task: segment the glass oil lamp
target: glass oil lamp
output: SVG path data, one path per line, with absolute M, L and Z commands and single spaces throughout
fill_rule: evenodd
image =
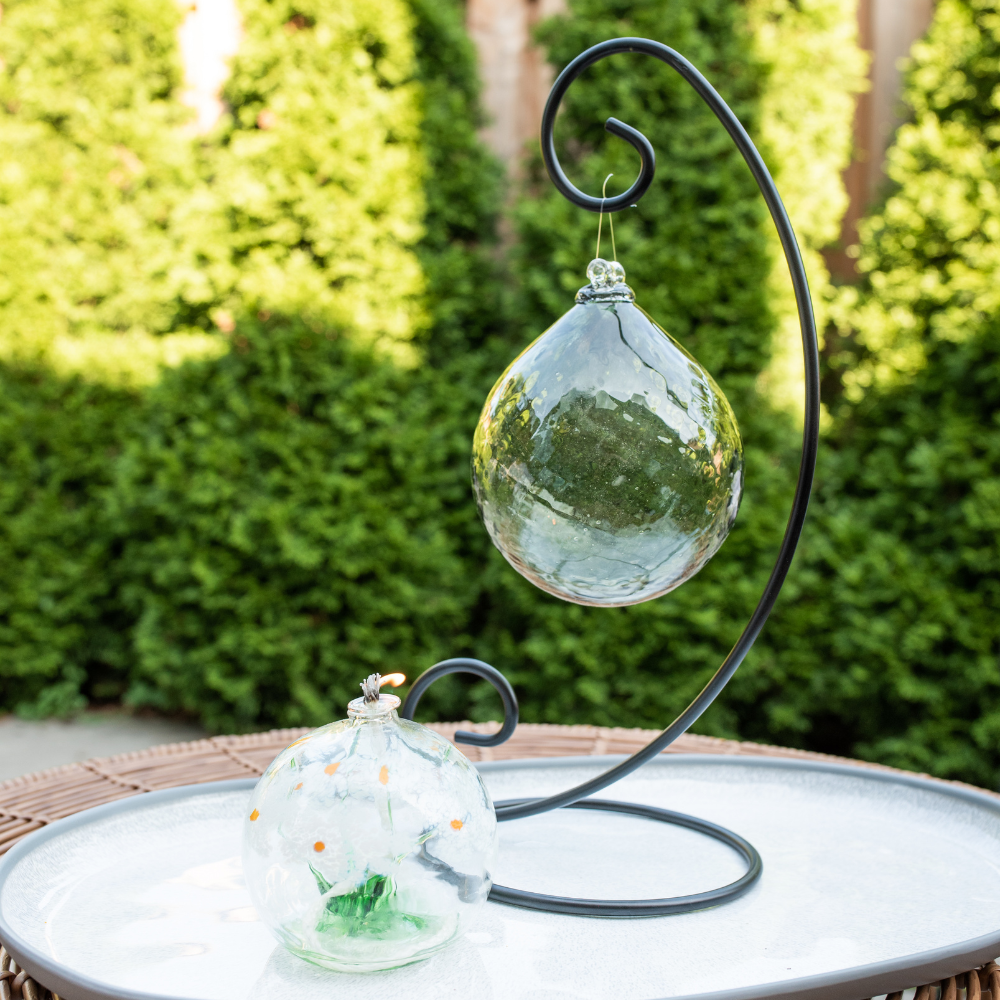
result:
M 374 673 L 362 684 L 363 696 L 350 702 L 347 719 L 318 728 L 293 743 L 274 759 L 255 787 L 244 822 L 243 859 L 245 877 L 255 908 L 281 944 L 300 957 L 330 969 L 353 972 L 392 968 L 425 958 L 450 943 L 489 894 L 497 847 L 497 823 L 491 799 L 479 775 L 461 752 L 431 729 L 398 717 L 399 698 L 378 691 L 383 679 Z

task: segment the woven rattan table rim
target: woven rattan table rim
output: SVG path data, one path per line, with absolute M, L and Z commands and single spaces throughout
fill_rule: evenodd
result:
M 310 730 L 302 728 L 169 744 L 145 750 L 66 765 L 0 783 L 0 855 L 25 836 L 54 821 L 90 807 L 159 789 L 259 775 L 281 749 Z M 460 747 L 473 762 L 478 761 L 632 753 L 650 741 L 650 730 L 531 724 L 521 724 L 508 742 L 495 748 Z M 788 748 L 685 734 L 664 752 L 794 758 L 843 764 L 910 775 L 886 766 Z M 986 966 L 937 983 L 920 985 L 913 1000 L 958 1000 L 958 990 L 966 989 L 966 1000 L 1000 1000 L 1000 969 L 993 961 Z M 0 1000 L 49 1000 L 55 996 L 14 963 L 0 943 Z M 458 727 L 480 732 L 496 732 L 498 723 L 461 723 L 434 723 L 430 726 L 450 740 Z M 888 1000 L 901 1000 L 902 993 L 891 994 Z M 974 788 L 957 782 L 943 782 L 953 786 Z

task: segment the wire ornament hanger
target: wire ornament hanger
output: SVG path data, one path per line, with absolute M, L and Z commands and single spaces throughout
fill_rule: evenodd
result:
M 504 822 L 566 807 L 621 812 L 688 827 L 728 844 L 742 856 L 748 867 L 744 875 L 730 884 L 708 892 L 661 899 L 622 900 L 578 899 L 533 893 L 494 885 L 489 899 L 546 911 L 603 916 L 641 916 L 680 913 L 729 902 L 744 894 L 760 876 L 763 862 L 754 847 L 735 833 L 700 819 L 651 807 L 588 798 L 641 768 L 688 730 L 718 696 L 743 661 L 766 622 L 787 575 L 805 521 L 818 451 L 820 409 L 818 340 L 806 273 L 794 232 L 779 193 L 763 159 L 735 114 L 703 75 L 684 56 L 660 42 L 628 36 L 593 45 L 567 65 L 553 84 L 541 121 L 541 151 L 547 171 L 557 190 L 574 205 L 599 214 L 598 251 L 604 211 L 611 214 L 636 205 L 655 179 L 655 150 L 641 132 L 614 118 L 607 118 L 605 130 L 631 144 L 640 156 L 640 175 L 623 194 L 606 197 L 607 177 L 600 198 L 579 191 L 565 175 L 556 153 L 553 130 L 557 110 L 570 85 L 590 66 L 616 53 L 639 53 L 652 56 L 675 69 L 710 107 L 741 153 L 760 190 L 778 232 L 794 290 L 801 333 L 805 375 L 804 424 L 798 478 L 785 532 L 772 570 L 757 605 L 738 640 L 710 680 L 683 712 L 645 747 L 597 777 L 549 797 L 495 803 L 497 819 Z M 505 711 L 502 729 L 493 735 L 456 732 L 455 741 L 483 747 L 500 745 L 512 734 L 517 722 L 517 700 L 511 685 L 499 671 L 480 660 L 456 657 L 430 667 L 415 681 L 399 715 L 411 720 L 424 690 L 440 677 L 460 671 L 487 679 L 501 695 Z

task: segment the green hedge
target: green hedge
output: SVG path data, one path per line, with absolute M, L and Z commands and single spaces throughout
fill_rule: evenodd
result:
M 21 0 L 5 9 L 2 138 L 41 141 L 52 168 L 35 178 L 8 161 L 0 178 L 0 245 L 8 249 L 12 269 L 0 306 L 6 329 L 27 331 L 0 344 L 6 390 L 0 405 L 3 518 L 0 528 L 0 705 L 30 714 L 68 711 L 94 699 L 193 711 L 220 729 L 330 716 L 362 667 L 341 663 L 339 679 L 324 672 L 335 647 L 383 632 L 385 658 L 427 659 L 434 609 L 439 630 L 467 603 L 451 535 L 473 536 L 464 440 L 493 363 L 467 354 L 499 328 L 500 289 L 490 251 L 500 193 L 498 168 L 476 139 L 479 117 L 473 55 L 456 6 L 375 0 L 365 4 L 242 4 L 247 34 L 225 94 L 233 112 L 200 141 L 186 134 L 173 32 L 179 19 L 173 2 L 71 5 L 59 0 Z M 308 555 L 281 550 L 255 563 L 228 534 L 236 508 L 250 494 L 255 517 L 308 508 L 345 540 L 313 588 L 330 592 L 318 605 L 298 593 Z M 244 592 L 248 569 L 289 603 L 271 609 L 278 646 L 314 635 L 271 680 L 246 663 L 248 684 L 223 684 L 227 643 L 249 614 L 247 603 L 218 601 L 217 590 Z M 202 592 L 162 590 L 163 574 L 199 580 L 204 560 L 233 543 L 220 563 L 233 573 Z M 329 459 L 331 480 L 297 487 L 271 467 L 301 468 L 298 449 Z M 139 160 L 137 130 L 184 165 L 166 181 Z M 16 269 L 16 240 L 61 262 L 32 283 Z M 209 343 L 208 358 L 162 372 L 162 361 L 177 360 L 179 335 Z M 46 99 L 32 97 L 47 72 L 77 115 L 46 115 Z M 320 646 L 330 649 L 313 664 L 321 709 L 295 674 Z M 305 434 L 284 442 L 261 430 L 278 413 Z M 88 214 L 55 197 L 61 172 Z M 350 587 L 370 604 L 334 612 Z M 319 391 L 330 393 L 330 409 L 317 416 L 308 408 Z M 106 171 L 124 157 L 137 169 L 134 178 Z M 29 292 L 46 321 L 24 319 Z M 447 581 L 440 601 L 429 593 L 431 576 Z M 366 484 L 343 485 L 353 472 L 370 471 Z M 429 372 L 413 365 L 422 355 L 441 362 Z M 136 345 L 155 348 L 130 364 Z M 90 225 L 103 214 L 119 227 Z M 227 437 L 234 420 L 246 434 Z M 78 159 L 90 173 L 72 174 Z
M 210 353 L 214 345 L 204 330 L 188 322 L 191 278 L 199 269 L 197 246 L 204 205 L 192 209 L 191 195 L 199 186 L 194 146 L 179 134 L 188 112 L 173 98 L 183 79 L 173 36 L 181 18 L 178 6 L 160 0 L 17 0 L 4 4 L 0 83 L 0 311 L 0 358 L 40 361 L 62 374 L 86 371 L 88 379 L 112 377 L 120 381 L 155 379 L 158 362 L 170 352 L 180 356 Z
M 444 394 L 355 348 L 344 338 L 329 340 L 296 320 L 239 326 L 244 347 L 213 364 L 190 364 L 167 374 L 146 399 L 138 428 L 117 465 L 111 513 L 118 535 L 122 600 L 133 618 L 133 661 L 126 675 L 128 703 L 198 714 L 212 729 L 244 729 L 263 723 L 286 725 L 321 724 L 352 696 L 358 677 L 374 670 L 406 669 L 445 655 L 467 619 L 467 603 L 456 583 L 465 570 L 448 530 L 448 496 L 455 479 L 451 429 L 456 419 Z
M 412 14 L 405 0 L 327 3 L 322 0 L 239 0 L 246 28 L 222 96 L 232 111 L 204 152 L 209 190 L 224 229 L 206 269 L 227 311 L 274 311 L 349 331 L 353 340 L 406 363 L 415 363 L 412 339 L 427 323 L 423 273 L 414 248 L 423 230 L 425 155 L 421 141 L 422 89 L 416 72 Z
M 901 386 L 869 395 L 840 417 L 822 463 L 812 510 L 809 539 L 795 576 L 795 599 L 781 606 L 768 630 L 767 667 L 741 711 L 741 730 L 758 738 L 766 737 L 997 787 L 1000 773 L 1000 322 L 993 318 L 964 343 L 927 345 L 927 366 Z
M 361 674 L 374 667 L 416 672 L 439 656 L 472 653 L 498 664 L 518 685 L 526 720 L 655 726 L 690 698 L 738 635 L 769 571 L 784 524 L 796 459 L 795 376 L 788 371 L 788 303 L 768 221 L 748 172 L 717 123 L 664 67 L 621 57 L 600 66 L 574 88 L 558 133 L 572 177 L 594 190 L 610 170 L 623 185 L 634 171 L 630 152 L 600 129 L 609 113 L 637 125 L 655 142 L 661 166 L 653 191 L 616 226 L 619 254 L 642 303 L 716 375 L 736 408 L 747 445 L 747 493 L 736 528 L 718 556 L 688 585 L 658 602 L 624 610 L 566 606 L 532 589 L 491 549 L 470 501 L 467 447 L 482 398 L 508 359 L 568 306 L 592 252 L 596 221 L 553 195 L 532 160 L 514 217 L 513 274 L 504 275 L 492 241 L 502 189 L 497 169 L 478 143 L 475 68 L 457 7 L 429 2 L 296 6 L 244 0 L 247 35 L 225 95 L 233 112 L 210 137 L 182 143 L 172 4 L 86 0 L 95 26 L 59 34 L 68 9 L 58 0 L 21 0 L 6 6 L 1 138 L 46 150 L 36 184 L 5 160 L 0 170 L 0 251 L 15 270 L 45 248 L 48 271 L 4 284 L 0 419 L 0 705 L 39 715 L 107 699 L 195 714 L 216 730 L 318 722 L 338 715 Z M 571 16 L 545 24 L 541 35 L 557 65 L 609 34 L 667 38 L 706 72 L 756 136 L 788 197 L 819 297 L 832 316 L 823 361 L 829 424 L 811 520 L 786 591 L 758 646 L 699 730 L 851 753 L 995 785 L 1000 771 L 996 722 L 1000 432 L 997 421 L 998 330 L 994 304 L 996 3 L 943 0 L 907 80 L 915 121 L 901 130 L 891 159 L 896 191 L 864 228 L 861 288 L 834 292 L 817 256 L 843 197 L 836 178 L 848 151 L 850 98 L 860 70 L 849 0 L 636 3 L 575 0 Z M 33 90 L 51 66 L 72 66 L 85 43 L 93 55 L 75 84 L 81 100 L 54 118 Z M 455 683 L 428 699 L 428 713 L 489 717 L 497 707 L 488 689 Z M 374 125 L 357 136 L 335 90 L 351 84 Z M 788 76 L 810 61 L 824 68 L 790 94 Z M 161 372 L 159 363 L 187 352 L 187 363 Z M 789 127 L 808 108 L 814 128 Z M 115 351 L 142 364 L 101 360 Z M 387 170 L 369 189 L 372 163 Z
M 147 0 L 124 3 L 103 0 L 15 0 L 4 5 L 0 83 L 0 358 L 0 595 L 0 706 L 43 715 L 79 709 L 93 693 L 100 697 L 131 658 L 129 628 L 110 569 L 115 555 L 103 504 L 126 431 L 133 425 L 138 399 L 119 384 L 155 374 L 164 350 L 198 346 L 198 339 L 175 340 L 179 274 L 190 261 L 176 216 L 197 180 L 191 144 L 175 140 L 187 112 L 171 97 L 182 81 L 173 35 L 181 17 L 175 4 Z M 71 373 L 86 368 L 87 380 Z
M 417 357 L 412 342 L 428 325 L 424 271 L 415 249 L 424 232 L 426 163 L 424 129 L 426 96 L 415 54 L 414 14 L 405 0 L 330 3 L 241 1 L 246 31 L 223 95 L 230 109 L 210 136 L 191 135 L 190 112 L 178 100 L 183 83 L 175 37 L 181 10 L 169 0 L 14 0 L 5 9 L 0 114 L 0 138 L 7 153 L 0 176 L 0 212 L 3 324 L 0 357 L 44 360 L 58 372 L 139 384 L 156 381 L 159 365 L 194 356 L 218 356 L 227 346 L 219 336 L 242 311 L 283 311 L 347 330 L 355 340 L 412 365 Z
M 125 428 L 134 417 L 134 399 L 119 389 L 55 378 L 49 369 L 38 366 L 0 367 L 0 637 L 0 706 L 40 715 L 61 714 L 87 705 L 82 690 L 101 692 L 109 671 L 123 670 L 130 659 L 129 621 L 123 617 L 109 569 L 113 554 L 102 501 L 111 481 Z
M 749 606 L 781 530 L 780 504 L 788 497 L 788 464 L 776 471 L 775 456 L 793 448 L 794 430 L 754 389 L 774 325 L 765 287 L 773 268 L 764 216 L 752 180 L 719 127 L 662 68 L 646 65 L 615 78 L 614 94 L 581 86 L 568 119 L 593 132 L 594 100 L 645 128 L 670 164 L 636 218 L 620 225 L 619 236 L 641 299 L 709 365 L 744 412 L 754 485 L 745 506 L 747 526 L 696 583 L 672 601 L 607 615 L 559 605 L 528 589 L 492 551 L 472 509 L 467 477 L 467 442 L 484 393 L 510 354 L 567 305 L 586 262 L 593 224 L 550 195 L 519 213 L 522 245 L 544 267 L 519 267 L 523 306 L 512 315 L 489 249 L 499 192 L 498 174 L 478 145 L 472 55 L 454 7 L 414 4 L 410 9 L 411 49 L 395 27 L 381 46 L 363 34 L 386 9 L 376 4 L 346 14 L 336 33 L 331 10 L 246 3 L 247 36 L 225 94 L 234 114 L 192 152 L 191 196 L 177 209 L 205 208 L 193 236 L 201 291 L 185 293 L 170 324 L 146 332 L 205 329 L 226 309 L 239 318 L 229 353 L 168 371 L 151 389 L 115 396 L 125 413 L 112 421 L 120 455 L 92 469 L 83 439 L 74 461 L 91 472 L 83 484 L 95 500 L 92 575 L 109 598 L 75 623 L 87 636 L 110 621 L 125 653 L 86 643 L 75 655 L 83 695 L 196 711 L 218 728 L 319 719 L 339 711 L 345 685 L 354 684 L 350 656 L 385 658 L 411 672 L 441 652 L 477 652 L 509 669 L 521 685 L 527 717 L 655 723 L 712 665 Z M 342 123 L 324 75 L 329 61 L 375 73 L 402 116 L 395 140 L 419 139 L 424 158 L 423 235 L 413 230 L 412 196 L 371 238 L 354 291 L 337 283 L 342 256 L 361 255 L 353 231 L 342 255 L 329 250 L 337 218 L 352 220 L 358 207 L 343 208 L 371 152 L 368 136 L 333 170 L 293 96 L 300 93 L 335 136 Z M 671 39 L 708 71 L 753 129 L 760 123 L 774 66 L 756 51 L 763 30 L 801 29 L 801 10 L 775 1 L 747 8 L 705 0 L 695 12 L 686 4 L 581 8 L 550 31 L 551 48 L 561 60 L 605 34 L 637 31 Z M 394 336 L 389 322 L 358 323 L 369 302 L 412 316 L 407 336 Z M 404 253 L 410 238 L 424 292 L 407 264 L 387 289 L 381 252 Z M 667 639 L 682 668 L 652 702 L 642 692 L 663 687 L 659 653 Z M 23 711 L 44 708 L 34 689 L 13 685 L 4 700 Z M 332 290 L 292 321 L 280 317 L 326 278 Z M 48 650 L 46 613 L 36 607 L 24 641 Z M 380 502 L 346 486 L 351 477 L 392 486 Z M 343 320 L 336 299 L 344 287 L 362 305 Z M 435 698 L 440 711 L 462 709 L 455 687 Z M 411 344 L 431 363 L 408 371 L 405 350 Z M 491 699 L 476 688 L 474 714 L 492 711 Z M 538 665 L 552 657 L 565 686 Z M 436 460 L 433 471 L 416 454 L 422 447 Z M 365 211 L 379 215 L 380 187 Z M 57 519 L 46 528 L 54 539 L 65 530 Z M 601 691 L 633 692 L 608 703 Z M 651 124 L 646 103 L 666 117 Z M 83 394 L 108 391 L 78 383 Z M 67 689 L 62 708 L 80 697 Z
M 884 205 L 863 224 L 859 261 L 866 279 L 858 289 L 846 289 L 839 304 L 840 328 L 827 336 L 825 382 L 834 425 L 826 447 L 794 602 L 785 602 L 769 632 L 774 651 L 769 676 L 742 713 L 748 722 L 766 704 L 786 720 L 775 736 L 798 733 L 798 742 L 997 787 L 1000 776 L 1000 305 L 996 292 L 1000 237 L 1000 160 L 994 96 L 1000 83 L 1000 4 L 983 0 L 940 0 L 928 38 L 914 46 L 905 94 L 913 119 L 900 128 L 889 156 L 890 191 Z
M 468 488 L 468 436 L 500 353 L 480 345 L 502 332 L 501 287 L 490 252 L 500 195 L 499 169 L 477 141 L 478 92 L 472 51 L 454 6 L 413 4 L 414 85 L 419 87 L 425 196 L 422 237 L 414 248 L 425 286 L 414 341 L 430 364 L 417 369 L 355 329 L 303 308 L 303 319 L 244 319 L 234 333 L 237 349 L 222 360 L 187 364 L 147 393 L 137 430 L 118 466 L 112 518 L 120 533 L 121 598 L 133 621 L 133 664 L 121 683 L 127 703 L 196 713 L 217 730 L 321 723 L 339 712 L 364 672 L 392 667 L 412 674 L 464 643 L 476 591 L 469 584 L 468 548 L 484 550 Z M 244 67 L 259 61 L 290 101 L 298 86 L 280 66 L 288 45 L 283 32 L 260 32 L 272 60 L 251 51 L 226 90 L 237 120 L 253 125 L 260 113 L 255 76 Z M 433 693 L 428 706 L 447 709 L 459 693 L 456 687 Z M 370 298 L 395 277 L 370 274 L 362 285 Z M 315 126 L 303 120 L 291 138 L 309 145 Z M 323 187 L 303 203 L 324 209 Z M 321 6 L 317 7 L 311 32 L 322 29 Z M 324 205 L 335 223 L 339 202 Z

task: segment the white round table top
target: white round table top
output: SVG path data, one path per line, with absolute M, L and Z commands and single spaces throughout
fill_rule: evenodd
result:
M 254 780 L 177 787 L 99 806 L 34 833 L 0 860 L 0 936 L 12 954 L 47 986 L 74 1000 L 155 996 L 196 1000 L 267 1000 L 278 996 L 303 999 L 428 1000 L 659 1000 L 665 998 L 748 1000 L 785 994 L 822 1000 L 854 1000 L 955 974 L 1000 955 L 1000 800 L 983 793 L 888 772 L 798 760 L 663 754 L 600 796 L 649 804 L 709 819 L 747 838 L 763 856 L 763 876 L 744 897 L 713 909 L 664 917 L 621 919 L 568 916 L 488 903 L 458 942 L 425 962 L 389 971 L 350 975 L 313 967 L 278 947 L 250 904 L 239 863 L 242 819 Z M 729 847 L 691 831 L 620 814 L 562 810 L 502 824 L 496 883 L 539 892 L 600 898 L 676 896 L 721 886 L 741 876 L 745 864 Z M 591 757 L 479 764 L 494 800 L 549 794 L 592 777 L 621 758 Z

